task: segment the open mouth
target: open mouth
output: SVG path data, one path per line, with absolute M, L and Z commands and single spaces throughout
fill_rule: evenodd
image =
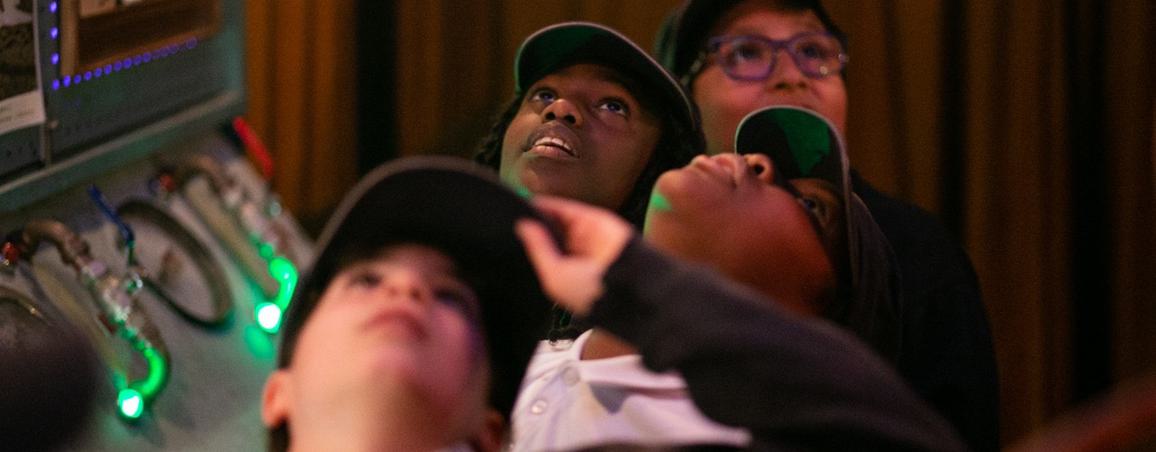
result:
M 525 151 L 541 155 L 568 158 L 579 158 L 576 145 L 578 141 L 573 132 L 564 126 L 546 125 L 535 130 L 528 138 Z
M 532 144 L 532 148 L 548 147 L 557 149 L 571 156 L 575 156 L 575 153 L 570 145 L 560 138 L 547 136 L 538 139 Z

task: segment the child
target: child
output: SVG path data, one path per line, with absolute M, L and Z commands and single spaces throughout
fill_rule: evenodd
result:
M 598 24 L 582 22 L 567 22 L 546 27 L 529 36 L 521 45 L 515 61 L 515 98 L 496 121 L 475 160 L 498 170 L 502 180 L 524 193 L 547 194 L 575 199 L 616 211 L 637 227 L 641 227 L 653 182 L 663 171 L 683 166 L 704 147 L 693 107 L 675 80 L 639 47 L 618 32 Z
M 707 154 L 733 153 L 735 132 L 740 120 L 751 112 L 771 105 L 793 105 L 818 111 L 844 132 L 848 123 L 848 93 L 843 71 L 848 62 L 847 39 L 818 0 L 688 0 L 671 15 L 658 40 L 657 57 L 682 82 L 702 113 Z M 973 449 L 984 451 L 999 449 L 999 394 L 996 364 L 991 335 L 977 278 L 965 250 L 935 217 L 909 203 L 880 192 L 852 170 L 851 188 L 860 195 L 893 247 L 902 275 L 903 318 L 901 347 L 895 365 L 910 384 L 952 422 Z
M 464 162 L 446 158 L 414 158 L 385 165 L 367 175 L 346 197 L 319 237 L 317 259 L 296 293 L 285 322 L 277 368 L 267 380 L 261 415 L 270 432 L 270 450 L 430 450 L 452 447 L 495 451 L 502 442 L 504 423 L 535 341 L 541 337 L 550 308 L 512 231 L 516 218 L 538 218 L 530 206 L 486 172 Z
M 846 160 L 839 136 L 827 121 L 804 111 L 774 109 L 754 114 L 745 121 L 739 139 L 747 150 L 770 150 L 788 146 L 799 149 L 785 164 L 780 172 L 765 155 L 724 154 L 712 157 L 701 156 L 685 167 L 660 176 L 647 218 L 644 237 L 657 248 L 690 261 L 708 265 L 797 316 L 821 315 L 844 325 L 865 339 L 889 344 L 897 314 L 890 291 L 896 283 L 889 269 L 889 248 L 858 201 L 845 188 Z M 689 399 L 696 392 L 677 373 L 655 374 L 647 356 L 611 332 L 596 328 L 572 341 L 544 342 L 532 361 L 514 412 L 515 450 L 564 450 L 610 444 L 751 446 L 751 432 L 729 421 L 733 412 L 700 413 L 701 401 Z M 652 282 L 629 293 L 640 298 L 656 297 L 684 307 L 683 321 L 707 320 L 715 301 L 696 298 L 701 305 L 677 300 L 679 292 L 665 289 L 684 285 L 678 278 L 663 279 L 642 262 L 629 268 Z M 646 325 L 630 336 L 659 334 L 667 347 L 692 349 L 696 340 L 713 341 L 710 337 L 693 337 L 679 328 L 663 325 L 663 333 Z M 606 311 L 602 322 L 612 324 L 663 318 L 658 312 Z M 714 366 L 732 365 L 728 357 L 748 354 L 749 349 L 740 346 L 712 357 L 699 357 Z M 730 320 L 702 326 L 706 334 L 729 336 Z M 814 177 L 809 187 L 795 187 L 781 173 Z M 603 287 L 578 278 L 570 283 L 595 293 Z M 733 388 L 707 385 L 697 390 L 725 394 Z M 583 254 L 585 244 L 566 243 L 572 253 Z M 538 266 L 565 274 L 565 269 L 552 264 Z M 600 264 L 608 266 L 615 256 L 602 254 Z M 591 235 L 604 235 L 604 231 L 585 231 Z

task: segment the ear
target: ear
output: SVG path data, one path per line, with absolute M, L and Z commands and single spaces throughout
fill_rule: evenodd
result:
M 290 384 L 291 376 L 287 370 L 279 369 L 273 372 L 267 380 L 263 391 L 261 412 L 262 420 L 266 427 L 273 428 L 288 422 L 291 396 Z
M 496 452 L 500 450 L 505 442 L 507 431 L 505 417 L 495 409 L 491 408 L 487 408 L 482 428 L 471 442 L 474 450 L 484 452 Z

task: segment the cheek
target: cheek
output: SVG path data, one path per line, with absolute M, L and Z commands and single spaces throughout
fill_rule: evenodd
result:
M 501 168 L 505 169 L 515 163 L 515 159 L 521 154 L 527 138 L 534 128 L 538 123 L 537 116 L 531 112 L 520 112 L 511 121 L 504 134 L 501 149 L 502 149 Z
M 750 112 L 759 107 L 759 84 L 734 84 L 728 79 L 720 79 L 713 73 L 705 73 L 696 80 L 693 94 L 695 101 L 700 108 L 702 127 L 707 140 L 709 155 L 733 152 L 733 136 L 741 119 Z
M 438 318 L 435 329 L 439 331 L 438 340 L 434 343 L 435 350 L 428 350 L 432 355 L 441 357 L 434 362 L 438 362 L 438 378 L 444 381 L 449 388 L 464 387 L 485 355 L 484 340 L 478 328 L 464 318 L 458 311 L 448 307 L 443 309 L 437 314 Z
M 834 77 L 827 83 L 820 85 L 818 89 L 823 100 L 821 114 L 830 119 L 841 133 L 846 133 L 846 121 L 848 100 L 844 83 L 840 78 Z

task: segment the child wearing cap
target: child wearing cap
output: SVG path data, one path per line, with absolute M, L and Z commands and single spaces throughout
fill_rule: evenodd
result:
M 740 120 L 754 110 L 773 105 L 792 105 L 818 111 L 844 131 L 848 122 L 848 93 L 844 72 L 849 60 L 846 38 L 819 0 L 687 0 L 669 16 L 657 39 L 656 57 L 680 80 L 701 111 L 707 154 L 733 153 L 735 132 Z M 851 189 L 860 195 L 893 247 L 902 275 L 902 332 L 899 353 L 894 356 L 895 365 L 915 390 L 946 416 L 975 450 L 999 450 L 999 393 L 996 364 L 991 335 L 976 275 L 965 250 L 934 216 L 909 203 L 882 193 L 852 170 Z
M 504 435 L 504 426 L 526 364 L 551 309 L 513 232 L 516 218 L 538 218 L 530 205 L 487 173 L 466 162 L 445 158 L 410 158 L 386 165 L 368 174 L 343 201 L 320 235 L 317 258 L 295 295 L 286 317 L 277 368 L 266 382 L 261 415 L 270 432 L 270 450 L 498 450 Z
M 743 144 L 757 150 L 796 147 L 800 165 L 814 180 L 797 185 L 790 183 L 765 154 L 699 156 L 684 168 L 668 171 L 658 179 L 643 234 L 650 244 L 676 257 L 703 264 L 756 291 L 764 301 L 797 317 L 823 317 L 846 326 L 864 339 L 885 341 L 896 314 L 887 292 L 897 283 L 889 270 L 889 248 L 863 210 L 840 184 L 846 167 L 841 140 L 828 121 L 803 110 L 775 111 L 754 113 L 744 124 Z M 692 283 L 663 277 L 642 260 L 615 274 L 635 273 L 649 283 L 628 291 L 632 296 L 671 304 L 672 313 L 606 310 L 601 324 L 643 323 L 623 341 L 618 330 L 596 328 L 571 341 L 543 342 L 532 360 L 514 412 L 514 450 L 566 450 L 612 444 L 633 444 L 669 446 L 701 445 L 747 447 L 756 443 L 749 424 L 734 422 L 733 414 L 749 408 L 735 407 L 709 412 L 681 374 L 651 365 L 639 342 L 628 339 L 646 333 L 645 341 L 659 341 L 673 349 L 694 349 L 704 340 L 718 353 L 696 356 L 696 367 L 731 369 L 749 364 L 732 361 L 750 351 L 730 318 L 713 316 L 719 300 L 698 298 Z M 703 379 L 696 390 L 743 398 L 742 387 L 734 387 L 725 379 Z M 853 281 L 876 288 L 870 295 L 849 303 L 852 291 L 843 287 Z M 663 315 L 684 316 L 683 321 L 694 321 L 702 336 L 692 335 L 685 325 L 662 324 Z M 570 282 L 588 291 L 602 290 L 612 282 L 599 285 L 577 278 Z M 792 368 L 776 364 L 773 379 L 793 379 Z M 582 254 L 587 243 L 567 243 L 569 251 Z M 730 337 L 730 352 L 716 342 L 720 336 Z M 569 222 L 564 212 L 554 212 L 562 225 Z M 538 265 L 565 274 L 563 267 Z M 767 355 L 769 363 L 782 359 Z M 615 256 L 603 256 L 607 265 Z
M 587 22 L 567 22 L 546 27 L 530 35 L 519 48 L 515 62 L 515 96 L 496 121 L 476 156 L 476 161 L 498 170 L 503 181 L 523 192 L 568 197 L 615 211 L 640 228 L 653 182 L 663 171 L 684 165 L 701 150 L 703 144 L 692 105 L 675 80 L 643 50 L 619 32 L 601 25 Z
M 515 411 L 513 451 L 577 450 L 911 450 L 964 451 L 953 431 L 904 385 L 885 362 L 842 329 L 802 313 L 813 309 L 803 299 L 823 297 L 837 279 L 814 225 L 816 220 L 801 206 L 799 193 L 785 187 L 767 156 L 728 154 L 698 158 L 685 168 L 664 173 L 655 189 L 665 200 L 650 210 L 644 241 L 625 223 L 606 211 L 559 198 L 536 198 L 535 203 L 561 229 L 567 254 L 561 252 L 538 223 L 520 222 L 517 229 L 547 292 L 553 300 L 625 342 L 637 354 L 586 360 L 594 336 L 582 336 L 573 346 L 587 350 L 553 353 L 553 369 L 530 368 Z M 688 418 L 679 401 L 701 409 L 700 418 Z M 628 364 L 659 374 L 620 372 Z M 717 227 L 717 233 L 704 240 L 703 227 Z M 701 264 L 680 263 L 665 254 L 669 253 Z M 718 423 L 712 431 L 701 416 Z M 838 213 L 841 205 L 826 205 Z

